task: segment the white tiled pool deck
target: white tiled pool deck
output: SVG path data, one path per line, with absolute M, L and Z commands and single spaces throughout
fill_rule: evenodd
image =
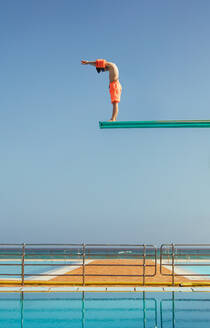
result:
M 151 286 L 151 287 L 147 286 L 137 287 L 99 287 L 75 286 L 67 287 L 69 286 L 63 287 L 52 287 L 42 286 L 30 287 L 24 286 L 22 287 L 0 287 L 0 293 L 3 292 L 210 292 L 210 287 L 155 287 Z

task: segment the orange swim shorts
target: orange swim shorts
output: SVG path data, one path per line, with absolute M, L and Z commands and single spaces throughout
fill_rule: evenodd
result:
M 120 84 L 119 80 L 115 81 L 114 81 L 110 83 L 109 88 L 111 99 L 112 104 L 114 102 L 115 102 L 119 103 L 120 101 L 121 94 L 122 88 L 121 84 Z

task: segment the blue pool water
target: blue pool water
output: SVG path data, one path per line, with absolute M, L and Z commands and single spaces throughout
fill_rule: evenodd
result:
M 26 277 L 26 280 L 28 275 L 31 276 L 38 274 L 43 274 L 43 273 L 62 268 L 70 268 L 71 270 L 71 266 L 63 266 L 64 263 L 68 264 L 77 263 L 70 261 L 66 262 L 60 261 L 51 261 L 47 260 L 49 261 L 27 261 L 24 263 L 29 264 L 34 264 L 32 265 L 25 265 L 24 269 Z M 21 262 L 17 260 L 18 261 L 15 260 L 11 261 L 6 261 L 2 262 L 1 260 L 0 264 L 1 263 L 5 265 L 0 265 L 0 271 L 1 275 L 0 276 L 0 280 L 3 279 L 13 279 L 20 278 L 22 269 L 21 266 Z M 16 264 L 11 266 L 7 264 Z M 42 264 L 43 265 L 38 265 L 38 264 Z M 53 267 L 52 265 L 48 264 L 53 264 Z
M 194 274 L 209 275 L 209 279 L 210 277 L 210 265 L 206 266 L 181 266 L 180 268 L 187 271 L 188 272 Z
M 127 293 L 86 293 L 83 298 L 80 293 L 44 293 L 35 294 L 25 293 L 23 296 L 18 294 L 0 294 L 0 327 L 3 328 L 94 328 L 178 328 L 206 328 L 210 327 L 210 295 L 203 293 Z

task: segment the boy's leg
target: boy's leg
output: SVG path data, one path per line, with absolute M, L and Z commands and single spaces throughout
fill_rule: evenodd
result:
M 111 117 L 110 121 L 116 121 L 118 113 L 118 102 L 113 102 L 113 108 L 112 119 Z

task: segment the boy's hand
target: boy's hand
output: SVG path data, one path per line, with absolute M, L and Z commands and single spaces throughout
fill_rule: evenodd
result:
M 88 61 L 84 60 L 81 60 L 81 64 L 86 65 L 88 64 Z

